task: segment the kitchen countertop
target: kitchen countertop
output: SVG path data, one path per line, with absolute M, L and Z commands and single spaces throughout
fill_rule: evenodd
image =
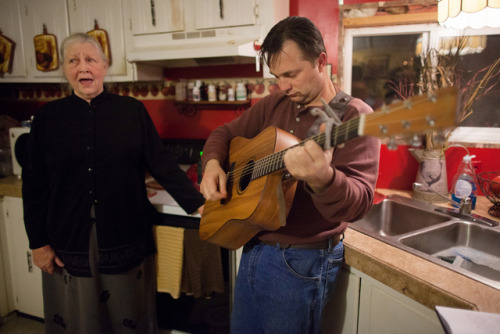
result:
M 344 238 L 346 264 L 359 270 L 399 292 L 432 309 L 437 305 L 470 309 L 487 312 L 500 313 L 500 291 L 494 288 L 404 251 L 352 229 L 348 228 Z M 15 176 L 0 177 L 0 196 L 22 197 L 21 190 L 22 181 Z M 490 216 L 487 211 L 491 204 L 484 196 L 478 196 L 475 213 L 500 222 L 500 219 Z M 411 191 L 401 191 L 385 189 L 377 189 L 378 192 L 384 195 L 397 194 L 411 198 Z M 446 203 L 437 205 L 448 206 Z
M 22 180 L 16 176 L 14 175 L 10 175 L 12 176 L 2 177 L 0 179 L 0 196 L 22 197 Z

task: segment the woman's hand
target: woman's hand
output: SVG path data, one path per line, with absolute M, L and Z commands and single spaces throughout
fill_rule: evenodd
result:
M 32 250 L 33 260 L 35 265 L 39 267 L 43 271 L 52 274 L 55 270 L 55 266 L 64 267 L 64 263 L 56 256 L 55 252 L 50 245 L 45 245 L 45 246 Z

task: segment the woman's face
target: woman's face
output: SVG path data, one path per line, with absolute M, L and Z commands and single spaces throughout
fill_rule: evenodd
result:
M 107 72 L 108 67 L 108 63 L 101 58 L 99 51 L 95 46 L 89 43 L 81 43 L 75 42 L 66 46 L 63 67 L 63 71 L 66 78 L 77 96 L 89 102 L 103 91 L 103 86 L 104 78 Z

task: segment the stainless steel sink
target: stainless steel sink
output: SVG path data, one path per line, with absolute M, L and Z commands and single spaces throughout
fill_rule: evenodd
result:
M 470 222 L 458 221 L 425 231 L 412 236 L 405 237 L 400 240 L 402 244 L 439 259 L 447 262 L 453 266 L 460 268 L 496 281 L 500 281 L 500 231 L 493 231 L 489 228 L 480 226 Z
M 351 228 L 430 261 L 448 268 L 500 290 L 500 227 L 481 224 L 468 217 L 459 218 L 454 215 L 441 212 L 440 208 L 427 203 L 395 195 L 390 195 L 379 204 L 374 205 L 367 215 L 362 219 L 351 224 Z
M 354 223 L 359 231 L 376 234 L 382 236 L 394 236 L 403 234 L 445 222 L 450 220 L 449 216 L 445 214 L 434 212 L 432 208 L 422 203 L 401 197 L 391 197 L 386 199 L 379 204 L 372 207 L 372 208 L 364 218 Z

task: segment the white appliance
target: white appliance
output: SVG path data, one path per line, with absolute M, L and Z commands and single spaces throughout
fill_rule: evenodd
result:
M 21 166 L 18 160 L 22 160 L 21 154 L 23 153 L 22 151 L 29 132 L 30 132 L 30 127 L 13 127 L 9 129 L 10 144 L 12 160 L 13 170 L 13 174 L 19 177 L 21 176 Z M 16 144 L 20 143 L 16 151 Z

